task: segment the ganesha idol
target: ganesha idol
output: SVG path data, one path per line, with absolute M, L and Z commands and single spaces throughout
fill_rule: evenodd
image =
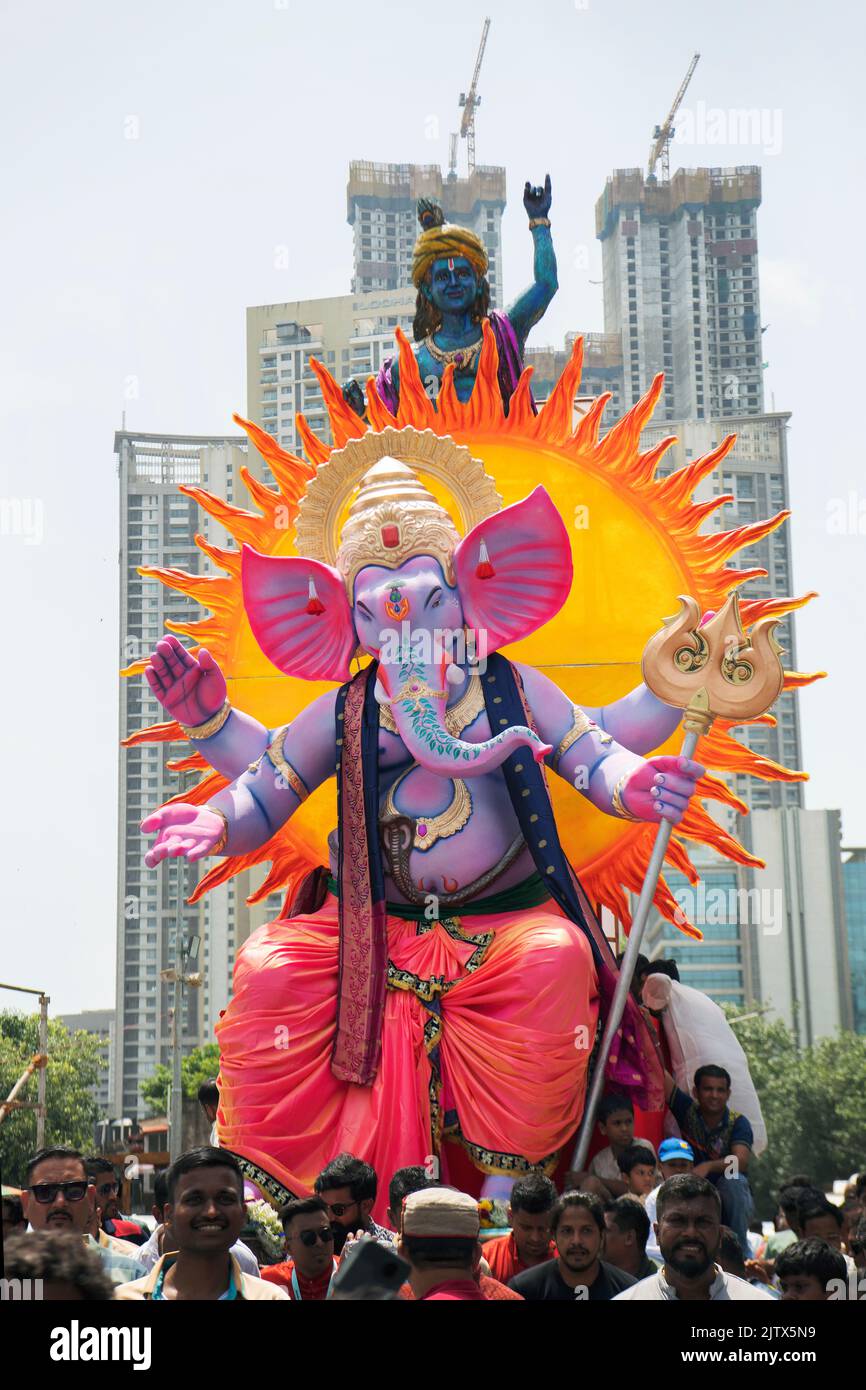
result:
M 238 953 L 232 1000 L 216 1028 L 221 1054 L 219 1139 L 270 1194 L 308 1193 L 319 1170 L 340 1150 L 370 1162 L 384 1181 L 401 1165 L 436 1163 L 445 1182 L 474 1168 L 478 1188 L 534 1169 L 552 1172 L 581 1118 L 593 1043 L 616 986 L 616 964 L 592 909 L 562 850 L 547 783 L 556 775 L 611 817 L 679 822 L 704 770 L 690 759 L 648 755 L 672 734 L 682 715 L 642 686 L 601 710 L 578 707 L 545 675 L 500 653 L 554 618 L 570 594 L 572 566 L 568 532 L 544 486 L 504 509 L 493 481 L 466 447 L 426 431 L 388 428 L 335 449 L 308 483 L 298 510 L 295 555 L 274 557 L 243 547 L 243 601 L 255 639 L 276 668 L 291 676 L 336 683 L 285 727 L 270 729 L 228 704 L 222 673 L 204 649 L 195 658 L 173 637 L 160 642 L 146 674 L 152 689 L 215 771 L 233 780 L 204 807 L 175 802 L 149 816 L 142 830 L 159 834 L 145 857 L 151 868 L 167 856 L 241 855 L 266 843 L 320 783 L 336 778 L 338 824 L 329 839 L 331 863 L 308 874 L 279 919 L 253 933 Z M 648 1109 L 661 1107 L 661 1072 L 645 1021 L 630 1000 L 607 1066 L 609 1082 Z M 420 475 L 449 493 L 460 528 Z

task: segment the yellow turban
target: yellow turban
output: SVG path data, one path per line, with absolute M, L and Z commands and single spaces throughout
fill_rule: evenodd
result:
M 420 288 L 434 262 L 438 259 L 462 256 L 468 260 L 479 277 L 485 276 L 488 268 L 488 256 L 482 241 L 471 231 L 456 224 L 445 223 L 421 232 L 415 244 L 412 274 L 413 283 Z

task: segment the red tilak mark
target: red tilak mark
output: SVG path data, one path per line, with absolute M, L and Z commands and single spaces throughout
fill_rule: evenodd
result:
M 453 258 L 448 258 L 448 267 L 449 271 L 453 272 L 455 263 Z
M 381 528 L 381 539 L 384 547 L 390 549 L 397 548 L 400 543 L 400 536 L 399 527 L 395 524 L 387 524 Z

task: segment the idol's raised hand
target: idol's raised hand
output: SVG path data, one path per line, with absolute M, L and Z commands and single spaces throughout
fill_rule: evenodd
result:
M 211 853 L 224 837 L 226 827 L 222 816 L 208 808 L 185 803 L 175 803 L 155 811 L 141 822 L 141 831 L 146 834 L 158 833 L 156 841 L 143 857 L 147 867 L 154 868 L 166 857 L 183 856 L 193 863 Z
M 523 195 L 523 203 L 529 218 L 543 217 L 547 216 L 550 210 L 552 200 L 550 175 L 546 174 L 544 187 L 532 186 L 530 182 L 526 182 Z
M 641 820 L 657 822 L 665 818 L 676 824 L 682 819 L 690 799 L 694 795 L 697 781 L 705 774 L 705 767 L 685 757 L 664 755 L 651 758 L 628 777 L 622 792 L 622 801 L 626 810 Z
M 144 673 L 153 694 L 171 717 L 184 725 L 197 727 L 210 719 L 222 709 L 226 698 L 226 682 L 217 664 L 205 648 L 201 648 L 195 658 L 175 636 L 167 636 L 158 642 Z

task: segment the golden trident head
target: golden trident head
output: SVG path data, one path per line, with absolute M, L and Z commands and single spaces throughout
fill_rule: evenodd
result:
M 756 623 L 748 637 L 744 634 L 736 593 L 732 593 L 718 612 L 702 626 L 700 605 L 692 597 L 680 596 L 680 613 L 666 620 L 663 628 L 649 640 L 642 658 L 643 679 L 650 690 L 666 704 L 685 710 L 684 728 L 704 735 L 716 717 L 740 722 L 758 717 L 769 709 L 783 691 L 784 673 L 780 659 L 782 649 L 773 635 L 779 620 L 768 618 Z

